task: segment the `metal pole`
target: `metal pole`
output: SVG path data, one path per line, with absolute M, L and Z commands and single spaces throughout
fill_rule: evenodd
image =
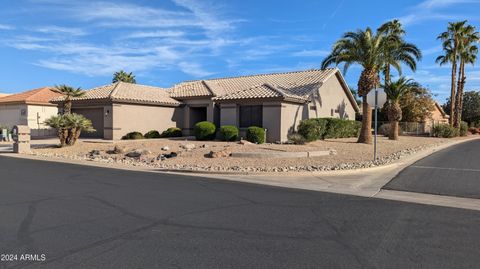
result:
M 375 91 L 375 107 L 374 132 L 374 161 L 378 160 L 377 159 L 377 129 L 378 111 L 378 88 L 376 88 Z

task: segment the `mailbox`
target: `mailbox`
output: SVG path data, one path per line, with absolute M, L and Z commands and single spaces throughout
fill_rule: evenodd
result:
M 15 153 L 26 153 L 30 152 L 30 129 L 28 126 L 18 125 L 19 126 L 14 126 L 12 130 L 14 143 L 13 148 Z

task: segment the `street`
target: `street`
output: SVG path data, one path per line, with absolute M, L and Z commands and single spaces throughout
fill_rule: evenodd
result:
M 0 268 L 475 268 L 480 262 L 480 244 L 480 211 L 431 206 L 336 194 L 308 191 L 167 174 L 137 172 L 4 157 L 0 157 L 0 254 L 45 254 L 45 261 L 0 261 Z
M 385 186 L 385 189 L 445 195 L 460 197 L 480 199 L 480 140 L 475 140 L 464 143 L 445 149 L 417 162 L 401 172 L 401 173 Z

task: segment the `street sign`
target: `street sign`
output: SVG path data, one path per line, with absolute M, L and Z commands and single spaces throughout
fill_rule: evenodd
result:
M 375 92 L 378 92 L 378 97 L 377 106 L 380 108 L 384 106 L 384 105 L 387 101 L 387 96 L 384 90 L 385 89 L 379 88 L 377 89 L 371 90 L 367 95 L 367 102 L 371 107 L 375 108 Z

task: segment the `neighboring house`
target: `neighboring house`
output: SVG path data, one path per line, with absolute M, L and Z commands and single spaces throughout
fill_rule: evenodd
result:
M 10 95 L 12 94 L 3 93 L 0 93 L 0 98 Z
M 424 125 L 424 132 L 427 133 L 431 133 L 432 128 L 437 125 L 440 124 L 444 124 L 449 123 L 449 120 L 450 116 L 445 113 L 445 112 L 439 103 L 434 101 L 434 108 L 431 112 L 431 116 L 427 119 L 425 120 Z
M 83 133 L 83 137 L 95 137 L 113 140 L 119 139 L 128 132 L 137 131 L 144 133 L 153 130 L 159 130 L 161 131 L 173 126 L 181 125 L 182 118 L 181 103 L 171 98 L 168 94 L 166 90 L 161 88 L 121 82 L 111 84 L 99 87 L 86 91 L 86 94 L 82 97 L 72 99 L 72 113 L 80 114 L 91 120 L 96 133 Z M 64 97 L 58 97 L 51 102 L 63 105 Z
M 90 135 L 107 139 L 117 139 L 129 132 L 134 131 L 146 132 L 153 129 L 161 132 L 169 127 L 181 127 L 185 135 L 192 135 L 195 124 L 205 120 L 214 122 L 217 127 L 225 125 L 234 125 L 240 128 L 240 136 L 245 136 L 246 127 L 257 126 L 267 129 L 267 142 L 286 141 L 288 134 L 295 131 L 300 121 L 307 118 L 332 117 L 354 120 L 359 109 L 339 69 L 313 70 L 202 80 L 183 82 L 168 89 L 120 82 L 92 89 L 86 92 L 86 96 L 73 99 L 73 112 L 81 114 L 92 120 L 94 127 L 98 132 Z M 53 102 L 61 103 L 61 97 Z
M 16 125 L 27 125 L 30 127 L 32 137 L 43 137 L 55 135 L 55 131 L 44 124 L 45 119 L 58 114 L 58 110 L 57 105 L 49 102 L 51 99 L 59 96 L 59 94 L 52 92 L 49 87 L 45 87 L 16 94 L 13 94 L 6 96 L 0 98 L 0 125 L 10 128 Z

